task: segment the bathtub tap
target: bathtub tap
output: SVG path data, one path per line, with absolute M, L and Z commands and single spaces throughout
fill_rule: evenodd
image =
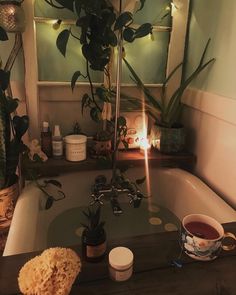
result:
M 95 178 L 95 183 L 92 187 L 92 192 L 91 196 L 92 200 L 89 205 L 93 205 L 96 203 L 100 203 L 98 204 L 103 205 L 103 200 L 101 200 L 105 197 L 108 197 L 111 203 L 111 205 L 114 215 L 121 215 L 123 212 L 119 204 L 118 199 L 119 195 L 122 194 L 126 194 L 130 199 L 130 204 L 132 204 L 134 208 L 138 208 L 139 207 L 144 196 L 137 188 L 135 185 L 128 181 L 128 182 L 121 179 L 121 180 L 117 182 L 115 181 L 111 181 L 111 183 L 107 183 L 106 177 L 102 175 L 100 175 Z

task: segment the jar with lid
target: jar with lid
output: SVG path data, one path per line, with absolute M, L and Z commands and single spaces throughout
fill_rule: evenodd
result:
M 132 275 L 133 271 L 133 261 L 134 257 L 132 252 L 129 248 L 123 247 L 116 247 L 111 250 L 109 254 L 109 272 L 111 279 L 118 282 L 125 281 L 129 279 Z
M 86 159 L 86 148 L 87 136 L 83 135 L 69 135 L 65 137 L 66 151 L 66 159 L 69 161 L 75 161 L 73 162 L 81 161 Z

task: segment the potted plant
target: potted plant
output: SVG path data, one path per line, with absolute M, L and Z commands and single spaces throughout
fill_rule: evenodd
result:
M 18 106 L 18 99 L 10 97 L 7 90 L 9 86 L 10 76 L 10 72 L 6 65 L 5 68 L 0 70 L 0 229 L 8 229 L 10 225 L 16 201 L 19 193 L 18 182 L 17 169 L 21 153 L 25 150 L 25 146 L 22 141 L 22 137 L 28 129 L 29 124 L 29 120 L 28 116 L 18 116 L 15 112 Z M 6 32 L 0 27 L 0 40 L 3 41 L 8 40 Z
M 104 228 L 104 226 L 105 222 L 101 222 L 100 219 L 101 212 L 101 208 L 99 205 L 96 210 L 95 210 L 88 208 L 88 212 L 82 211 L 85 216 L 87 220 L 87 224 L 81 223 L 84 227 L 84 230 L 82 234 L 82 244 L 83 254 L 86 260 L 92 262 L 97 262 L 101 260 L 104 256 L 106 251 L 106 234 Z
M 131 74 L 132 78 L 137 85 L 143 92 L 146 98 L 145 105 L 148 112 L 155 122 L 152 128 L 150 136 L 151 137 L 152 145 L 161 152 L 166 153 L 175 153 L 183 151 L 185 146 L 185 130 L 180 121 L 180 117 L 183 105 L 181 102 L 182 95 L 187 87 L 204 69 L 216 60 L 213 58 L 205 62 L 205 56 L 210 42 L 210 38 L 205 47 L 198 65 L 187 79 L 182 80 L 178 88 L 173 93 L 171 97 L 167 100 L 166 93 L 166 86 L 176 72 L 183 64 L 183 62 L 178 65 L 169 75 L 165 80 L 162 86 L 160 99 L 156 99 L 149 90 L 143 83 L 133 68 L 126 59 L 123 59 Z M 133 100 L 132 103 L 136 103 Z

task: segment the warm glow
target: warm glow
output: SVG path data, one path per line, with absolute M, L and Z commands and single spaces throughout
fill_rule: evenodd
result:
M 145 163 L 146 184 L 146 187 L 147 197 L 151 197 L 150 176 L 149 169 L 148 155 L 149 150 L 150 151 L 151 146 L 148 140 L 148 134 L 147 136 L 148 131 L 147 120 L 145 109 L 145 98 L 143 93 L 142 98 L 142 107 L 143 127 L 142 136 L 140 140 L 140 151 L 143 151 L 144 155 Z
M 140 151 L 144 153 L 145 151 L 149 152 L 151 147 L 150 143 L 149 142 L 148 138 L 142 138 L 140 142 Z

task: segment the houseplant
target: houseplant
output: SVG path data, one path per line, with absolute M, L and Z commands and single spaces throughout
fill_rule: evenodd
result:
M 83 211 L 83 213 L 87 220 L 87 224 L 81 223 L 84 227 L 84 230 L 82 234 L 82 244 L 83 254 L 86 260 L 91 262 L 95 262 L 99 261 L 103 258 L 106 251 L 106 234 L 104 228 L 104 226 L 105 222 L 101 222 L 100 219 L 101 212 L 101 208 L 99 205 L 95 210 L 90 208 L 89 207 L 87 212 Z
M 18 99 L 8 96 L 8 90 L 10 79 L 10 74 L 9 67 L 6 66 L 0 69 L 0 204 L 1 202 L 0 211 L 0 228 L 8 228 L 10 224 L 14 208 L 18 195 L 18 182 L 17 169 L 21 153 L 25 150 L 25 146 L 22 141 L 22 137 L 28 129 L 29 124 L 29 120 L 28 116 L 19 116 L 15 113 L 18 106 Z M 0 26 L 0 40 L 4 41 L 8 40 L 6 32 Z M 10 63 L 7 62 L 6 65 Z
M 123 59 L 131 74 L 131 77 L 144 94 L 146 99 L 145 104 L 147 110 L 155 122 L 151 132 L 152 145 L 164 153 L 174 153 L 183 151 L 185 143 L 185 131 L 180 121 L 180 117 L 183 105 L 181 102 L 182 95 L 187 87 L 204 69 L 215 61 L 214 57 L 205 62 L 205 57 L 210 42 L 210 38 L 205 47 L 198 65 L 190 75 L 189 77 L 181 81 L 180 85 L 173 93 L 171 97 L 167 100 L 166 93 L 167 84 L 176 72 L 183 64 L 183 62 L 178 65 L 169 75 L 165 80 L 162 86 L 160 98 L 156 99 L 149 90 L 143 83 L 133 68 L 126 59 Z M 133 100 L 132 103 L 136 103 Z
M 68 9 L 75 14 L 76 19 L 75 26 L 80 30 L 78 34 L 71 28 L 62 30 L 58 35 L 56 43 L 57 47 L 63 56 L 66 56 L 68 42 L 70 38 L 75 38 L 81 44 L 82 54 L 86 63 L 86 71 L 82 73 L 79 69 L 73 74 L 71 81 L 71 88 L 74 89 L 76 82 L 81 77 L 87 78 L 90 86 L 90 92 L 83 95 L 82 100 L 82 114 L 85 107 L 89 109 L 91 118 L 97 122 L 101 120 L 103 109 L 102 105 L 106 103 L 111 103 L 114 96 L 112 92 L 111 73 L 109 67 L 113 56 L 114 48 L 120 46 L 119 37 L 119 32 L 122 32 L 122 40 L 132 43 L 135 39 L 144 37 L 152 32 L 152 25 L 148 22 L 137 27 L 132 25 L 133 21 L 133 12 L 136 2 L 140 4 L 136 12 L 142 10 L 146 1 L 144 0 L 137 1 L 127 0 L 123 6 L 124 11 L 120 13 L 122 2 L 115 0 L 101 0 L 97 1 L 77 0 L 45 0 L 46 3 L 57 9 Z M 91 70 L 103 72 L 105 79 L 105 85 L 95 88 L 91 78 Z

